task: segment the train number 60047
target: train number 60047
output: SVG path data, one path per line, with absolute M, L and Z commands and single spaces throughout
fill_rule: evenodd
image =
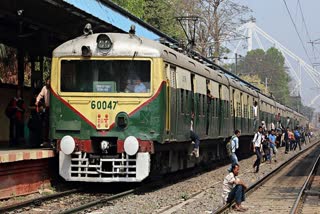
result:
M 109 109 L 114 110 L 117 104 L 117 101 L 91 101 L 91 109 Z

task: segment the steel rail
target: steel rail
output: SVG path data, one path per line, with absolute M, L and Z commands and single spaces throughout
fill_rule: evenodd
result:
M 303 199 L 301 198 L 304 196 L 306 188 L 307 188 L 311 185 L 313 176 L 314 176 L 314 173 L 318 166 L 319 165 L 320 155 L 318 155 L 318 157 L 313 166 L 306 180 L 299 193 L 298 197 L 297 197 L 293 207 L 292 208 L 290 212 L 292 214 L 298 213 L 298 210 L 300 206 Z
M 6 206 L 0 208 L 0 213 L 3 213 L 12 211 L 23 208 L 29 206 L 33 205 L 37 206 L 41 204 L 42 202 L 46 201 L 67 195 L 75 193 L 81 191 L 81 189 L 72 189 L 66 191 L 53 194 L 40 197 L 32 199 L 15 204 Z
M 264 177 L 258 181 L 252 184 L 246 191 L 246 196 L 250 194 L 260 187 L 261 186 L 267 181 L 275 175 L 276 175 L 276 173 L 280 171 L 294 160 L 304 153 L 308 151 L 319 143 L 320 141 L 318 141 L 311 146 L 300 151 L 294 156 L 293 156 L 283 163 L 277 168 L 273 170 Z M 226 204 L 218 209 L 213 211 L 213 213 L 218 214 L 223 213 L 233 205 L 234 205 L 235 201 L 234 200 L 230 203 Z
M 100 204 L 106 203 L 113 200 L 126 196 L 130 195 L 136 192 L 138 190 L 134 189 L 133 189 L 120 193 L 117 194 L 112 196 L 106 197 L 105 198 L 93 201 L 90 202 L 77 207 L 66 210 L 60 213 L 60 214 L 64 214 L 75 213 L 86 209 L 97 205 Z

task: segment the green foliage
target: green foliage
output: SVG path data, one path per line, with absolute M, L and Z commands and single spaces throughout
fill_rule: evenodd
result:
M 260 77 L 257 75 L 240 75 L 241 79 L 245 80 L 245 81 L 250 83 L 261 90 L 262 93 L 269 94 L 269 92 L 267 88 L 265 86 L 261 81 Z
M 144 21 L 161 31 L 165 33 L 174 38 L 179 39 L 183 38 L 183 31 L 179 25 L 175 18 L 175 4 L 179 1 L 175 0 L 154 1 L 152 0 L 133 0 L 129 1 L 121 0 L 113 0 L 113 2 L 117 4 Z
M 133 14 L 139 18 L 142 18 L 145 12 L 144 11 L 145 4 L 146 0 L 129 0 L 131 1 L 125 0 L 113 0 L 111 1 L 125 9 L 129 12 Z
M 256 74 L 260 77 L 260 82 L 267 83 L 268 90 L 275 98 L 275 99 L 284 104 L 288 105 L 290 96 L 289 85 L 290 78 L 285 69 L 285 60 L 281 52 L 276 49 L 277 48 L 272 47 L 265 52 L 260 49 L 253 50 L 247 53 L 247 55 L 242 59 L 240 59 L 237 68 L 237 72 L 243 75 L 252 75 Z

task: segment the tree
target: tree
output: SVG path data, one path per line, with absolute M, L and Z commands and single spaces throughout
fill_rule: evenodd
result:
M 183 39 L 183 32 L 175 18 L 176 13 L 175 6 L 180 1 L 176 0 L 165 0 L 161 1 L 145 0 L 134 0 L 130 1 L 118 0 L 113 0 L 113 2 L 117 4 L 144 21 L 161 31 L 170 36 L 177 39 Z
M 261 82 L 267 82 L 268 91 L 279 101 L 284 104 L 289 104 L 289 99 L 290 95 L 289 88 L 289 84 L 290 78 L 285 69 L 285 60 L 281 52 L 273 47 L 264 52 L 262 49 L 251 50 L 253 51 L 248 52 L 246 56 L 238 63 L 237 67 L 237 71 L 242 75 L 253 75 L 255 74 L 259 76 Z
M 113 0 L 113 2 L 123 7 L 138 17 L 166 34 L 179 40 L 186 40 L 183 30 L 175 18 L 182 16 L 198 16 L 199 19 L 196 25 L 196 46 L 195 50 L 199 52 L 202 55 L 207 57 L 212 55 L 215 57 L 221 56 L 223 52 L 228 52 L 226 48 L 221 46 L 221 42 L 226 39 L 231 39 L 238 36 L 235 32 L 236 28 L 250 19 L 248 15 L 251 11 L 249 8 L 238 3 L 234 0 L 164 0 L 160 1 L 148 0 L 134 0 L 130 1 L 118 0 Z M 187 22 L 184 27 L 188 34 L 193 27 L 193 22 Z
M 260 77 L 257 75 L 241 75 L 241 79 L 245 80 L 245 81 L 250 83 L 261 90 L 261 92 L 266 93 L 264 94 L 269 94 L 269 92 L 267 88 L 265 86 L 261 81 Z
M 250 19 L 252 19 L 247 15 L 252 11 L 247 7 L 242 5 L 233 0 L 185 0 L 181 2 L 188 2 L 180 11 L 186 14 L 192 14 L 200 16 L 201 18 L 198 25 L 196 33 L 197 33 L 197 49 L 202 55 L 207 56 L 212 56 L 216 58 L 220 56 L 225 52 L 229 52 L 226 48 L 221 46 L 222 41 L 228 39 L 232 39 L 240 36 L 235 33 L 237 28 L 239 27 Z M 190 2 L 194 5 L 190 7 Z
M 144 11 L 145 5 L 145 0 L 129 0 L 131 1 L 125 0 L 112 0 L 112 2 L 113 2 L 125 9 L 129 12 L 133 14 L 139 18 L 141 19 L 145 13 Z

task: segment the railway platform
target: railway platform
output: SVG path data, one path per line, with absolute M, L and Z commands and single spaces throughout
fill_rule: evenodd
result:
M 0 199 L 10 198 L 11 197 L 24 195 L 39 191 L 39 189 L 50 187 L 51 178 L 57 175 L 56 166 L 55 152 L 51 149 L 47 148 L 35 148 L 31 149 L 25 148 L 9 148 L 2 145 L 0 148 Z

